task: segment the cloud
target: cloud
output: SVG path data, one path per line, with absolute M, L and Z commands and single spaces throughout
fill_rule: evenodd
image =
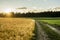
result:
M 21 7 L 19 8 L 15 8 L 18 9 L 28 9 L 25 7 Z

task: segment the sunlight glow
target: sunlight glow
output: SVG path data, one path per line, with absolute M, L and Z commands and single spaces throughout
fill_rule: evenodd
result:
M 7 8 L 3 10 L 5 13 L 10 14 L 8 13 L 13 11 L 9 8 Z
M 4 9 L 3 10 L 3 11 L 6 16 L 7 17 L 11 17 L 12 16 L 11 11 L 12 13 L 12 9 L 10 8 L 6 8 Z

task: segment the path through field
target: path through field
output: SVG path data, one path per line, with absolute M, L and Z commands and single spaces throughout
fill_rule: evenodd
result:
M 35 40 L 49 40 L 48 36 L 47 35 L 43 30 L 41 27 L 41 26 L 38 21 L 36 21 L 37 31 L 37 39 Z
M 43 24 L 45 25 L 49 27 L 49 28 L 53 30 L 60 35 L 60 31 L 52 26 L 48 24 Z
M 59 35 L 60 35 L 60 31 L 52 26 L 43 22 L 37 21 L 36 20 L 37 32 L 37 40 L 51 40 L 46 33 L 45 30 L 44 31 L 42 27 L 44 27 L 42 25 L 46 26 L 55 32 Z M 53 38 L 54 40 L 54 37 Z

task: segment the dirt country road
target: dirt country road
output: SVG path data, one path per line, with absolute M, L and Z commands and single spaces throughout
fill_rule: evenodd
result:
M 48 36 L 47 35 L 43 30 L 41 27 L 41 26 L 37 20 L 36 22 L 37 32 L 37 36 L 36 40 L 49 40 Z

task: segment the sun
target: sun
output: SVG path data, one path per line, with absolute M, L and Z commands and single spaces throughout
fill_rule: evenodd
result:
M 4 12 L 8 14 L 9 12 L 13 12 L 11 10 L 11 8 L 7 8 L 3 10 Z
M 10 8 L 6 8 L 4 9 L 3 10 L 4 14 L 6 17 L 10 17 L 12 14 L 11 15 L 12 9 Z

